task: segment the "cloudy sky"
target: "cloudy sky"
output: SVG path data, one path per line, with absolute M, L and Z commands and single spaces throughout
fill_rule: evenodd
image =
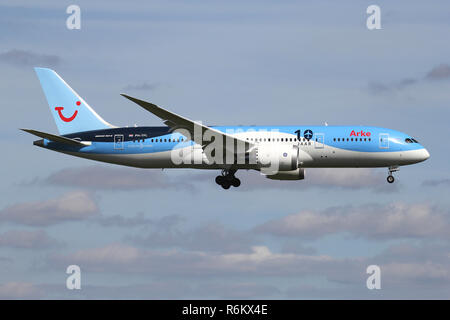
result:
M 152 1 L 141 2 L 77 1 L 81 9 L 81 30 L 66 29 L 66 9 L 72 1 L 3 1 L 0 6 L 0 83 L 1 97 L 0 138 L 2 149 L 0 189 L 0 298 L 266 298 L 270 299 L 327 298 L 450 298 L 450 174 L 448 166 L 448 145 L 450 108 L 450 3 L 436 0 L 431 7 L 424 1 Z M 243 186 L 225 191 L 213 182 L 217 173 L 186 170 L 144 170 L 91 162 L 33 147 L 33 137 L 17 129 L 22 127 L 57 133 L 33 66 L 52 67 L 101 115 L 114 125 L 161 125 L 160 120 L 118 95 L 123 92 L 148 100 L 188 117 L 211 124 L 238 125 L 293 124 L 372 125 L 397 129 L 416 137 L 429 151 L 432 157 L 424 163 L 401 168 L 394 185 L 386 184 L 386 169 L 337 169 L 307 170 L 305 181 L 273 182 L 254 172 L 237 172 Z M 66 267 L 73 264 L 81 266 L 82 290 L 66 290 Z M 366 8 L 373 3 L 380 5 L 382 30 L 368 31 Z M 366 267 L 375 264 L 381 267 L 381 290 L 366 289 Z

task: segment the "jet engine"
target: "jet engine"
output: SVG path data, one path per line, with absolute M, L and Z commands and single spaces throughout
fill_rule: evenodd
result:
M 274 180 L 303 180 L 305 177 L 305 170 L 302 168 L 298 168 L 295 170 L 285 171 L 281 171 L 275 174 L 271 175 L 266 175 L 266 179 L 267 178 Z

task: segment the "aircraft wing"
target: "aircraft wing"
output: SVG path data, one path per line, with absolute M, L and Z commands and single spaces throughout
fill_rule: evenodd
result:
M 191 138 L 195 143 L 199 144 L 204 148 L 212 141 L 204 141 L 203 136 L 208 136 L 204 133 L 208 133 L 215 137 L 221 138 L 223 143 L 222 145 L 225 147 L 233 146 L 232 152 L 236 153 L 236 149 L 234 146 L 238 143 L 246 148 L 241 151 L 246 152 L 254 146 L 253 144 L 225 133 L 192 120 L 186 118 L 164 109 L 154 104 L 131 97 L 125 94 L 120 94 L 124 97 L 134 102 L 163 120 L 166 125 L 174 130 L 179 129 L 184 129 L 190 132 Z

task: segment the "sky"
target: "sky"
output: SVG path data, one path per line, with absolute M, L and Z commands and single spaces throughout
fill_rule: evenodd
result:
M 76 1 L 81 10 L 81 30 L 66 29 L 68 1 L 3 1 L 0 5 L 0 89 L 1 96 L 0 139 L 2 147 L 0 190 L 0 299 L 352 299 L 450 299 L 450 174 L 448 164 L 448 144 L 441 138 L 449 136 L 450 98 L 450 2 L 437 0 L 431 5 L 423 1 L 144 1 Z M 218 172 L 182 169 L 160 170 L 127 168 L 75 158 L 33 146 L 34 138 L 18 128 L 27 128 L 57 133 L 33 66 L 54 68 L 105 120 L 118 126 L 162 125 L 160 120 L 119 95 L 123 92 L 157 104 L 188 118 L 218 125 L 362 125 L 386 127 L 408 133 L 425 146 L 432 156 L 426 162 L 400 168 L 394 184 L 386 184 L 387 169 L 307 169 L 305 181 L 271 181 L 254 172 L 238 171 L 242 186 L 225 191 L 213 181 Z M 366 8 L 374 3 L 381 8 L 381 30 L 368 30 Z M 66 289 L 67 266 L 78 265 L 81 270 L 81 290 Z M 366 286 L 368 265 L 379 265 L 381 272 L 381 290 L 369 290 Z

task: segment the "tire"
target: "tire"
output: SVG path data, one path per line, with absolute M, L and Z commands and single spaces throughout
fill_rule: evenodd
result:
M 235 178 L 231 181 L 231 185 L 234 187 L 239 187 L 241 185 L 241 181 L 237 178 Z
M 220 175 L 215 178 L 215 182 L 219 185 L 222 185 L 225 180 L 226 179 L 222 176 Z
M 393 183 L 395 180 L 395 178 L 391 175 L 390 174 L 387 178 L 387 182 L 389 183 Z
M 230 188 L 230 186 L 229 182 L 225 182 L 221 184 L 222 188 L 226 190 Z

